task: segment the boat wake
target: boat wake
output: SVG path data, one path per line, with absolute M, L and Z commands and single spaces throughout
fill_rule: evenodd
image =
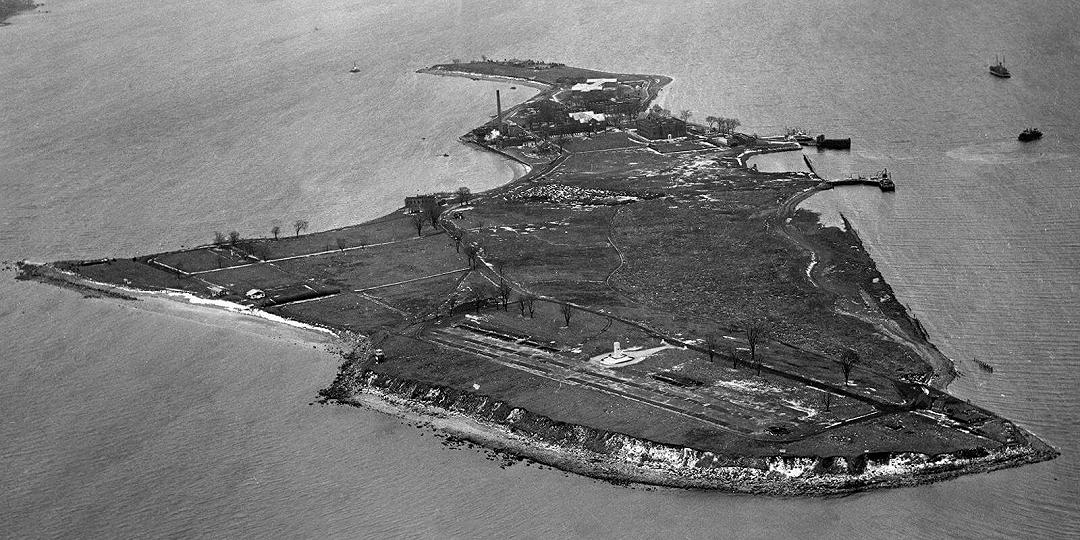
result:
M 996 165 L 1038 162 L 1065 159 L 1073 156 L 1059 152 L 1032 152 L 1022 147 L 1014 140 L 1004 142 L 971 145 L 955 148 L 946 152 L 946 156 L 954 160 Z

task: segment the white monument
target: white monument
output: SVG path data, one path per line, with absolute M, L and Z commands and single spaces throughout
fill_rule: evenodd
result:
M 621 349 L 620 342 L 616 341 L 613 344 L 613 349 L 612 354 L 608 357 L 615 360 L 622 359 L 628 357 L 623 353 Z

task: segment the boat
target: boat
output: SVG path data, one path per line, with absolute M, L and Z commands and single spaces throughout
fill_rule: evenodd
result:
M 850 149 L 851 145 L 851 138 L 835 139 L 831 139 L 825 138 L 823 134 L 822 134 L 817 137 L 816 142 L 818 148 L 829 149 Z
M 998 77 L 1003 78 L 1010 78 L 1011 76 L 1010 72 L 1005 66 L 1002 59 L 996 59 L 996 63 L 989 66 L 990 73 Z
M 1018 137 L 1018 140 L 1022 142 L 1028 142 L 1036 140 L 1042 138 L 1042 133 L 1039 129 L 1035 128 L 1028 128 L 1021 132 Z
M 355 61 L 353 67 L 348 71 L 351 73 L 356 73 L 360 72 L 360 69 L 356 63 L 355 64 Z
M 895 185 L 891 178 L 887 169 L 883 169 L 881 173 L 877 178 L 879 187 L 881 191 L 895 191 Z
M 798 143 L 803 146 L 816 146 L 823 149 L 850 149 L 851 145 L 851 138 L 834 139 L 826 138 L 822 133 L 815 137 L 811 137 L 801 130 L 793 129 L 789 129 L 785 138 Z
M 815 139 L 803 130 L 796 128 L 788 128 L 786 135 L 786 139 L 803 144 L 810 144 L 814 143 Z

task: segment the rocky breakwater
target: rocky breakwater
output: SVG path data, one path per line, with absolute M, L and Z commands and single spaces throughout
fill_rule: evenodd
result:
M 785 456 L 780 448 L 773 456 L 721 454 L 656 442 L 624 434 L 556 420 L 481 394 L 422 381 L 393 377 L 368 369 L 363 361 L 350 360 L 343 364 L 335 381 L 320 393 L 325 401 L 368 407 L 411 419 L 420 419 L 453 436 L 582 475 L 619 483 L 631 483 L 781 496 L 830 496 L 872 489 L 924 484 L 974 472 L 983 472 L 1049 459 L 1057 452 L 1036 439 L 994 450 L 967 450 L 935 455 L 910 452 L 861 454 L 853 456 Z

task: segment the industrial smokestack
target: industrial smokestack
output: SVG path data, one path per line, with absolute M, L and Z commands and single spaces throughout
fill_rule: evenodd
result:
M 501 130 L 502 120 L 501 99 L 500 95 L 500 91 L 496 88 L 497 117 L 496 119 L 497 121 L 497 125 Z

